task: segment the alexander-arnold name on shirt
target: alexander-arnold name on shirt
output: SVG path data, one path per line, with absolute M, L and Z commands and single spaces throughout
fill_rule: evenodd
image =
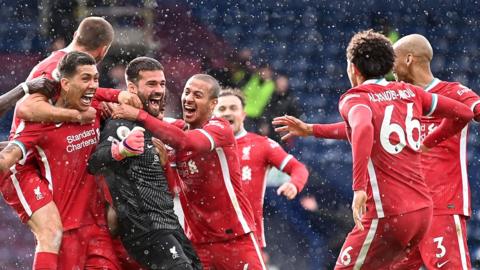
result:
M 72 135 L 67 136 L 66 139 L 68 144 L 66 150 L 70 153 L 74 151 L 76 151 L 88 146 L 97 144 L 98 140 L 98 133 L 97 131 L 96 133 L 94 128 L 93 128 L 89 130 L 86 130 L 78 134 Z
M 410 99 L 414 97 L 415 97 L 415 93 L 410 89 L 402 89 L 398 90 L 387 90 L 383 92 L 377 93 L 368 93 L 371 102 L 377 102 L 392 101 L 400 99 Z

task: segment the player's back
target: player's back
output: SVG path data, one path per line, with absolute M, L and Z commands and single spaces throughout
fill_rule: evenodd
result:
M 470 205 L 470 190 L 468 182 L 467 165 L 467 147 L 468 125 L 462 129 L 462 131 L 446 140 L 422 155 L 422 165 L 424 174 L 424 178 L 431 191 L 432 197 L 434 204 L 434 214 L 457 214 L 469 216 L 471 212 Z M 473 109 L 480 101 L 480 97 L 470 89 L 457 82 L 447 82 L 434 79 L 430 86 L 425 89 L 425 91 L 441 95 L 459 101 Z M 442 118 L 434 117 L 421 117 L 422 131 L 422 138 L 426 136 L 441 124 Z
M 250 204 L 243 192 L 240 176 L 240 170 L 235 141 L 230 125 L 226 120 L 213 118 L 202 128 L 202 132 L 208 133 L 216 147 L 208 152 L 197 153 L 190 151 L 181 151 L 175 154 L 177 169 L 182 180 L 181 190 L 179 194 L 183 209 L 185 213 L 186 231 L 192 242 L 196 243 L 215 242 L 230 239 L 247 233 L 253 230 L 253 218 Z
M 28 80 L 30 80 L 39 77 L 44 76 L 49 79 L 54 80 L 55 80 L 54 70 L 55 70 L 58 64 L 63 57 L 63 56 L 67 54 L 69 52 L 65 49 L 61 49 L 63 50 L 58 50 L 53 52 L 46 58 L 37 64 L 31 71 L 27 79 Z
M 372 122 L 374 130 L 373 145 L 368 165 L 368 175 L 370 182 L 367 189 L 368 196 L 366 217 L 378 218 L 406 213 L 430 206 L 432 204 L 428 189 L 422 177 L 420 155 L 418 151 L 420 147 L 420 119 L 423 114 L 422 93 L 423 89 L 402 82 L 390 82 L 382 80 L 368 80 L 363 84 L 347 91 L 341 98 L 339 105 L 341 109 L 345 106 L 351 109 L 355 106 L 366 106 L 372 111 Z M 349 137 L 351 133 L 350 126 L 347 126 Z

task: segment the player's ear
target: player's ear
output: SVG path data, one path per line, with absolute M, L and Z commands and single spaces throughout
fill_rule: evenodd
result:
M 414 56 L 410 53 L 408 54 L 407 55 L 405 61 L 406 65 L 409 66 L 413 63 L 413 58 Z
M 134 85 L 136 84 L 130 81 L 127 81 L 127 89 L 130 93 L 134 94 L 138 94 L 138 89 L 136 85 Z
M 65 91 L 68 92 L 69 90 L 70 83 L 68 78 L 67 78 L 64 77 L 60 79 L 61 88 Z
M 213 112 L 215 108 L 218 103 L 218 98 L 214 98 L 210 100 L 210 111 Z

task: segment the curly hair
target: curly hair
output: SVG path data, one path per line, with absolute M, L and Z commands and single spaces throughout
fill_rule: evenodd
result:
M 382 77 L 392 70 L 395 59 L 394 51 L 391 43 L 389 39 L 383 35 L 372 30 L 365 31 L 362 31 L 355 34 L 350 41 L 346 51 L 347 59 L 355 65 L 366 79 Z

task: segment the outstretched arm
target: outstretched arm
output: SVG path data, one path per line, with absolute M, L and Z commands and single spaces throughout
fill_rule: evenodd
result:
M 156 137 L 173 148 L 181 150 L 200 152 L 207 152 L 212 150 L 211 148 L 212 144 L 208 137 L 202 134 L 202 132 L 197 130 L 185 131 L 173 125 L 158 119 L 150 115 L 146 112 L 127 105 L 120 105 L 115 108 L 112 116 L 114 119 L 119 118 L 139 122 Z
M 48 97 L 39 93 L 28 96 L 17 108 L 16 113 L 18 117 L 31 122 L 69 122 L 90 123 L 94 121 L 96 117 L 96 113 L 92 111 L 82 112 L 72 109 L 59 108 L 52 105 L 48 102 Z M 142 106 L 138 96 L 132 94 L 126 91 L 122 91 L 108 88 L 98 88 L 95 95 L 95 101 L 99 102 L 103 101 L 108 102 L 115 102 L 129 104 L 133 106 L 140 107 Z
M 46 96 L 51 97 L 55 93 L 56 87 L 55 83 L 47 78 L 41 77 L 20 84 L 0 97 L 0 117 L 7 111 L 14 107 L 17 101 L 19 100 L 27 93 L 31 94 L 36 93 L 40 93 Z
M 289 132 L 281 138 L 283 140 L 287 140 L 294 136 L 300 136 L 304 137 L 309 136 L 314 136 L 318 138 L 332 139 L 343 140 L 347 140 L 346 127 L 344 122 L 341 122 L 329 124 L 308 124 L 292 116 L 285 115 L 287 116 L 277 117 L 273 120 L 272 124 L 282 126 L 275 129 L 276 132 Z
M 423 106 L 430 109 L 424 110 L 429 112 L 429 115 L 445 118 L 438 127 L 427 136 L 422 143 L 423 145 L 422 149 L 431 148 L 435 146 L 461 131 L 466 124 L 474 117 L 473 112 L 465 105 L 452 99 L 440 95 L 432 94 L 430 99 L 426 99 L 427 103 Z M 430 103 L 427 102 L 430 100 Z

